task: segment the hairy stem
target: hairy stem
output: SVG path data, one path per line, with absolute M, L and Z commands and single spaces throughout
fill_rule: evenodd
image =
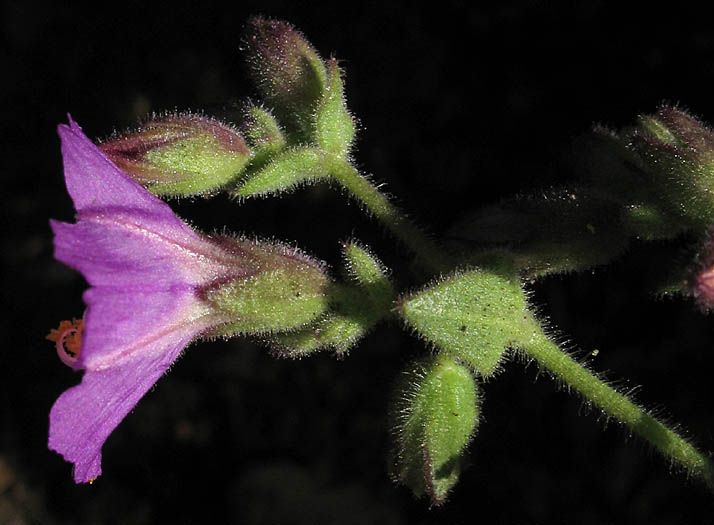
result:
M 666 426 L 626 396 L 618 392 L 584 367 L 563 351 L 544 334 L 538 325 L 529 340 L 518 345 L 521 350 L 534 359 L 542 366 L 567 385 L 576 390 L 586 399 L 601 409 L 607 414 L 628 427 L 634 432 L 652 444 L 659 452 L 689 473 L 703 480 L 710 489 L 714 491 L 714 467 L 708 457 L 671 429 Z
M 347 162 L 337 156 L 328 154 L 324 160 L 326 169 L 332 176 L 337 181 L 364 205 L 366 209 L 380 221 L 417 256 L 418 262 L 431 271 L 438 272 L 447 269 L 450 265 L 448 256 L 429 238 L 417 227 L 411 222 L 366 178 Z

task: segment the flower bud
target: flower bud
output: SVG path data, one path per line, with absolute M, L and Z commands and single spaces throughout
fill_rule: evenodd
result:
M 430 363 L 413 365 L 407 373 L 406 389 L 398 393 L 398 400 L 395 412 L 398 422 L 395 432 L 395 447 L 392 465 L 392 474 L 395 480 L 408 486 L 418 498 L 426 493 L 437 506 L 444 502 L 451 488 L 457 483 L 460 472 L 461 457 L 476 428 L 478 421 L 478 397 L 477 387 L 468 369 L 443 354 Z
M 121 169 L 153 193 L 160 196 L 192 196 L 214 192 L 239 175 L 250 160 L 251 154 L 240 134 L 229 126 L 211 118 L 192 114 L 176 114 L 149 121 L 136 132 L 121 135 L 100 145 L 100 149 Z
M 231 252 L 235 258 L 245 261 L 246 272 L 234 279 L 225 279 L 207 286 L 201 292 L 203 299 L 231 319 L 230 323 L 222 327 L 217 335 L 248 334 L 264 334 L 298 329 L 313 321 L 327 309 L 328 303 L 327 292 L 329 278 L 323 265 L 294 248 L 276 243 L 225 238 L 223 248 Z
M 327 84 L 327 75 L 325 66 L 315 50 L 302 34 L 287 22 L 254 17 L 249 20 L 245 38 L 249 64 L 261 92 L 291 133 L 297 133 L 299 140 L 310 139 L 314 111 L 325 91 Z
M 656 115 L 641 117 L 637 128 L 626 137 L 629 146 L 642 160 L 642 169 L 649 175 L 662 203 L 671 211 L 683 219 L 690 227 L 705 228 L 714 221 L 714 133 L 701 122 L 683 111 L 675 108 L 665 106 L 660 108 Z

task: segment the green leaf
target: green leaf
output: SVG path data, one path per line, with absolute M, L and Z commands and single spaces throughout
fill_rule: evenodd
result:
M 419 335 L 445 352 L 458 357 L 471 366 L 475 372 L 485 377 L 493 375 L 505 350 L 520 334 L 522 319 L 528 306 L 512 263 L 506 256 L 492 254 L 489 260 L 483 259 L 484 264 L 476 269 L 458 273 L 428 286 L 424 289 L 400 299 L 398 310 L 402 317 Z

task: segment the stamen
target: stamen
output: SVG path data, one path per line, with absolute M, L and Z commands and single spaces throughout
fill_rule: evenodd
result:
M 77 360 L 81 351 L 82 335 L 84 328 L 84 324 L 83 319 L 78 319 L 74 318 L 71 322 L 66 320 L 60 322 L 59 327 L 51 330 L 45 339 L 55 342 L 58 356 L 67 366 L 72 366 Z

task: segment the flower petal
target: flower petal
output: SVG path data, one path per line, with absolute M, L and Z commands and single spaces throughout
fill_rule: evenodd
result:
M 182 349 L 196 334 L 190 330 L 169 333 L 133 355 L 131 359 L 119 365 L 100 371 L 87 370 L 84 374 L 81 384 L 67 390 L 57 399 L 50 412 L 49 448 L 61 454 L 65 460 L 74 463 L 74 480 L 78 483 L 90 482 L 101 474 L 101 449 L 108 436 L 176 359 Z
M 221 266 L 193 249 L 202 243 L 193 233 L 178 239 L 172 238 L 160 232 L 151 231 L 124 221 L 121 216 L 111 215 L 105 219 L 81 220 L 76 225 L 51 220 L 50 224 L 55 234 L 55 258 L 82 273 L 91 285 L 98 286 L 124 287 L 128 291 L 135 289 L 164 289 L 176 283 L 198 284 L 216 278 Z
M 84 299 L 88 306 L 80 355 L 75 367 L 98 371 L 120 365 L 134 358 L 135 353 L 151 353 L 157 342 L 182 336 L 187 331 L 195 335 L 220 322 L 216 315 L 211 315 L 209 308 L 199 301 L 193 287 L 177 287 L 166 290 L 136 290 L 131 293 L 109 288 L 91 288 L 85 292 Z
M 88 208 L 104 208 L 116 206 L 140 209 L 152 214 L 169 224 L 179 226 L 184 224 L 175 215 L 169 206 L 151 194 L 124 173 L 84 134 L 79 126 L 69 117 L 70 125 L 58 125 L 58 133 L 60 137 L 66 184 L 68 191 L 74 202 L 75 208 L 80 212 Z

